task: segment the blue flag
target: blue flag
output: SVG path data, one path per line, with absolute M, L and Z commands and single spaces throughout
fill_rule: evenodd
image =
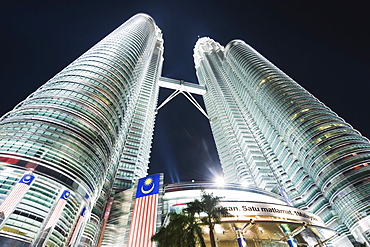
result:
M 23 183 L 27 185 L 30 185 L 33 181 L 35 178 L 35 176 L 29 174 L 25 174 L 20 180 L 19 183 Z
M 71 191 L 65 190 L 64 191 L 61 196 L 60 199 L 62 199 L 67 201 L 71 193 L 69 192 Z
M 149 176 L 139 179 L 138 182 L 136 196 L 136 198 L 138 198 L 151 195 L 158 194 L 159 192 L 160 178 L 160 174 L 157 174 Z

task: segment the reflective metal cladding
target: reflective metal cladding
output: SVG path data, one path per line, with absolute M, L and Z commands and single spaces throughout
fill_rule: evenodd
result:
M 106 207 L 108 200 L 112 205 L 114 192 L 119 192 L 131 187 L 137 179 L 147 175 L 163 61 L 163 41 L 161 31 L 150 16 L 138 13 L 123 24 L 52 78 L 0 119 L 0 245 L 23 246 L 98 246 L 103 240 L 103 232 L 108 218 L 110 207 Z M 281 194 L 289 205 L 312 212 L 322 218 L 327 226 L 341 233 L 333 242 L 338 246 L 349 246 L 356 241 L 370 243 L 370 182 L 370 142 L 322 103 L 243 41 L 234 39 L 225 47 L 205 36 L 197 41 L 194 51 L 194 58 L 197 75 L 200 85 L 194 90 L 203 94 L 208 116 L 222 165 L 226 182 L 255 186 L 261 189 Z M 161 78 L 161 85 L 169 85 L 171 79 Z
M 146 174 L 155 116 L 155 108 L 158 95 L 158 79 L 161 72 L 163 47 L 162 34 L 152 18 L 145 14 L 138 14 L 127 21 L 43 85 L 1 119 L 0 126 L 1 195 L 0 201 L 9 200 L 10 193 L 18 188 L 16 184 L 24 174 L 32 174 L 35 178 L 32 184 L 24 186 L 25 196 L 14 204 L 11 215 L 3 215 L 1 236 L 0 241 L 26 242 L 39 246 L 49 245 L 65 246 L 71 238 L 81 237 L 83 225 L 90 230 L 84 235 L 82 243 L 93 244 L 101 226 L 100 220 L 96 220 L 102 215 L 106 200 L 110 193 L 116 170 L 120 171 L 115 185 L 118 190 L 131 187 L 133 180 Z M 86 207 L 91 220 L 77 223 Z M 67 188 L 70 192 L 69 198 L 58 204 L 59 198 Z M 54 222 L 50 222 L 56 210 L 63 212 Z M 129 167 L 126 156 L 135 161 Z
M 326 106 L 243 41 L 239 40 L 231 41 L 225 48 L 210 38 L 205 37 L 198 40 L 194 49 L 194 60 L 199 83 L 206 86 L 208 91 L 204 98 L 214 137 L 222 165 L 226 182 L 251 183 L 261 188 L 286 195 L 287 201 L 297 207 L 308 210 L 320 216 L 328 226 L 342 233 L 335 241 L 354 241 L 354 236 L 359 242 L 370 241 L 369 190 L 370 167 L 368 163 L 370 156 L 370 142 Z M 344 247 L 351 243 L 342 242 Z M 349 239 L 344 240 L 346 234 Z

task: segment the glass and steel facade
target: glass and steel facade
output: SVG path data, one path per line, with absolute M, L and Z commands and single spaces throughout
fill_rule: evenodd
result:
M 75 244 L 70 242 L 82 237 L 81 246 L 93 246 L 97 244 L 106 202 L 111 195 L 113 185 L 117 191 L 131 187 L 135 178 L 146 175 L 155 116 L 155 108 L 158 95 L 158 79 L 160 75 L 163 61 L 163 41 L 161 32 L 150 15 L 138 14 L 131 18 L 52 78 L 0 119 L 0 203 L 5 202 L 15 206 L 10 214 L 1 214 L 0 243 L 11 243 L 15 246 L 24 242 L 36 246 L 63 246 Z M 12 203 L 16 199 L 8 198 L 12 191 L 18 189 L 26 192 L 19 202 Z M 26 173 L 35 177 L 33 184 L 17 185 Z M 81 233 L 85 226 L 85 233 Z
M 0 245 L 23 246 L 96 246 L 102 238 L 100 232 L 106 222 L 104 217 L 108 214 L 106 204 L 115 193 L 131 187 L 137 178 L 146 176 L 155 120 L 160 78 L 163 61 L 163 41 L 161 31 L 150 16 L 142 13 L 131 18 L 56 75 L 0 119 Z M 310 211 L 320 216 L 329 227 L 343 233 L 338 241 L 348 241 L 354 237 L 361 242 L 370 242 L 369 165 L 370 143 L 348 124 L 276 67 L 242 41 L 232 41 L 225 48 L 209 38 L 200 38 L 195 47 L 194 57 L 199 84 L 207 89 L 204 99 L 226 180 L 235 183 L 254 185 L 264 190 L 283 193 L 298 208 Z
M 206 86 L 208 91 L 204 98 L 211 125 L 226 181 L 242 183 L 248 181 L 263 189 L 283 192 L 295 206 L 308 210 L 320 216 L 328 226 L 336 230 L 353 241 L 353 236 L 359 241 L 369 243 L 370 205 L 369 183 L 370 168 L 368 164 L 370 155 L 370 145 L 369 141 L 303 88 L 252 48 L 240 40 L 231 41 L 225 48 L 211 39 L 206 37 L 198 40 L 194 50 L 195 65 L 199 83 Z
M 148 67 L 144 78 L 142 78 L 142 84 L 138 91 L 133 93 L 131 97 L 135 99 L 135 103 L 129 104 L 133 111 L 133 114 L 128 126 L 126 133 L 127 135 L 125 141 L 124 146 L 114 184 L 114 190 L 121 191 L 124 189 L 131 188 L 133 181 L 146 176 L 150 157 L 150 149 L 153 135 L 155 119 L 159 90 L 159 81 L 162 70 L 163 58 L 163 39 L 157 39 L 149 61 Z

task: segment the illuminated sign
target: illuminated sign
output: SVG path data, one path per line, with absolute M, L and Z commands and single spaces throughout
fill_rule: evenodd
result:
M 292 207 L 283 205 L 262 203 L 245 202 L 237 201 L 221 201 L 219 205 L 227 209 L 230 215 L 231 215 L 239 218 L 235 220 L 245 220 L 244 217 L 262 216 L 267 217 L 271 217 L 290 220 L 303 221 L 314 225 L 321 226 L 325 226 L 323 222 L 320 217 L 308 212 Z M 186 204 L 177 204 L 173 206 L 171 210 L 180 211 L 181 209 L 186 207 Z

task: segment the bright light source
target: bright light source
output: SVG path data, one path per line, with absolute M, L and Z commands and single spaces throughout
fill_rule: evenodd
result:
M 220 186 L 223 186 L 224 184 L 224 178 L 222 177 L 217 177 L 215 181 L 216 184 Z
M 192 183 L 196 182 L 194 181 L 196 180 L 191 180 Z

